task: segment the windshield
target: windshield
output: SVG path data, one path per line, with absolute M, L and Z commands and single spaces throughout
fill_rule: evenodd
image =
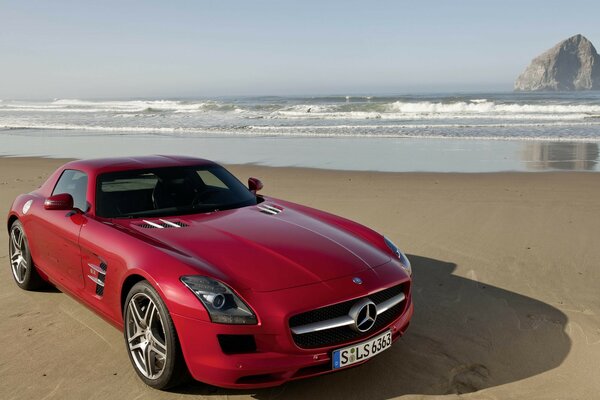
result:
M 223 167 L 216 165 L 205 165 L 137 170 L 102 174 L 97 179 L 96 202 L 96 214 L 101 217 L 110 218 L 136 218 L 141 217 L 178 215 L 207 212 L 235 208 L 257 204 L 257 197 Z

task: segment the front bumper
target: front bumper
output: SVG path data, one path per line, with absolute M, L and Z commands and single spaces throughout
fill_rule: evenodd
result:
M 413 304 L 409 297 L 409 303 L 401 316 L 385 327 L 355 341 L 332 347 L 307 350 L 295 349 L 288 353 L 280 350 L 269 351 L 269 348 L 277 348 L 277 339 L 268 334 L 255 333 L 258 351 L 254 353 L 227 355 L 222 352 L 217 339 L 218 334 L 228 333 L 235 334 L 252 332 L 256 327 L 238 327 L 214 324 L 186 317 L 176 315 L 172 316 L 178 332 L 196 332 L 195 338 L 189 338 L 184 335 L 179 335 L 185 359 L 189 370 L 194 379 L 212 385 L 228 388 L 256 388 L 276 386 L 289 381 L 333 372 L 331 358 L 333 350 L 367 340 L 388 329 L 392 329 L 392 341 L 395 342 L 407 329 L 414 310 Z M 365 362 L 352 365 L 356 366 Z
M 255 325 L 234 325 L 216 324 L 193 316 L 171 313 L 176 328 L 184 357 L 191 375 L 197 380 L 212 385 L 229 388 L 255 388 L 276 386 L 288 381 L 333 372 L 331 356 L 334 350 L 367 340 L 388 329 L 392 329 L 392 341 L 396 340 L 406 331 L 413 313 L 413 308 L 409 277 L 393 263 L 359 274 L 364 284 L 359 285 L 352 283 L 352 277 L 346 277 L 318 284 L 272 292 L 254 293 L 243 293 L 244 298 L 258 310 L 259 323 Z M 290 317 L 299 313 L 348 300 L 361 298 L 395 285 L 408 283 L 409 287 L 402 312 L 390 322 L 357 339 L 325 347 L 313 348 L 300 348 L 294 341 L 288 322 Z M 217 335 L 251 335 L 256 343 L 256 351 L 240 354 L 224 354 Z M 381 282 L 388 282 L 383 288 Z

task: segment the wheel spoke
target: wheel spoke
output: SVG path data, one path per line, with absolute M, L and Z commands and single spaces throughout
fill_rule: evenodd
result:
M 150 347 L 151 347 L 151 350 L 163 360 L 167 359 L 166 358 L 166 348 L 165 350 L 163 345 L 155 341 Z M 160 348 L 162 345 L 163 349 Z
M 138 356 L 135 356 L 139 362 L 139 367 L 142 372 L 148 377 L 149 377 L 148 371 L 148 367 L 145 349 L 140 347 L 136 349 L 137 355 Z
M 19 231 L 18 229 L 14 229 L 12 232 L 11 237 L 14 248 L 16 251 L 20 251 L 21 249 L 21 248 L 18 243 L 17 234 Z
M 156 309 L 155 305 L 151 300 L 147 305 L 143 319 L 146 324 L 147 327 L 151 327 L 154 316 Z
M 146 368 L 146 372 L 149 377 L 152 377 L 154 374 L 153 369 L 154 369 L 152 364 L 150 346 L 147 346 L 144 350 L 144 363 Z
M 18 267 L 19 273 L 18 272 L 20 282 L 23 282 L 25 277 L 26 271 L 27 270 L 25 265 L 23 263 L 20 263 Z
M 162 343 L 155 335 L 152 335 L 152 337 L 154 341 L 155 346 L 154 346 L 161 354 L 166 352 L 167 351 L 166 344 Z
M 138 342 L 135 346 L 132 342 L 139 339 L 144 335 L 142 331 L 138 330 L 136 330 L 136 333 L 132 335 L 132 336 L 128 338 L 128 341 L 130 345 L 130 349 L 133 350 L 139 345 L 142 343 Z
M 21 251 L 24 249 L 24 237 L 23 232 L 20 231 L 18 243 L 19 243 L 19 246 L 18 246 Z
M 129 346 L 131 351 L 134 351 L 138 350 L 142 352 L 144 351 L 144 342 L 139 342 L 135 344 L 131 344 L 131 340 Z
M 135 324 L 136 330 L 141 330 L 142 328 L 141 323 L 143 319 L 142 318 L 135 303 L 135 301 L 131 301 L 129 304 L 130 310 L 130 314 L 132 318 L 133 323 Z
M 12 263 L 14 268 L 15 267 L 19 264 L 21 260 L 21 256 L 20 252 L 15 251 L 15 253 L 11 255 L 11 265 Z

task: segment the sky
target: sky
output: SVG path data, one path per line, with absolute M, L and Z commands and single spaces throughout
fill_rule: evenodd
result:
M 99 98 L 169 98 L 249 95 L 389 94 L 460 91 L 508 91 L 519 74 L 533 57 L 565 38 L 581 33 L 600 47 L 600 1 L 506 1 L 426 1 L 324 1 L 199 0 L 89 1 L 82 0 L 66 1 L 0 0 L 0 99 Z

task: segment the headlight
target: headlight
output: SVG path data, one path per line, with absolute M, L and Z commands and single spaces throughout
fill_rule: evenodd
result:
M 405 254 L 392 242 L 388 239 L 389 238 L 384 237 L 385 242 L 392 252 L 397 256 L 400 261 L 402 266 L 407 273 L 411 276 L 412 276 L 412 269 L 411 264 L 409 260 Z
M 247 305 L 226 285 L 216 280 L 202 276 L 184 276 L 179 279 L 193 292 L 206 308 L 208 312 L 212 322 L 226 324 L 257 324 L 257 318 Z

